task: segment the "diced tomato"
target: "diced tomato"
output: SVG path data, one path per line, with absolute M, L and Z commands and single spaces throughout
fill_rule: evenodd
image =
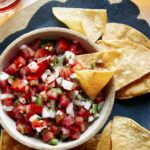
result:
M 48 56 L 50 54 L 48 50 L 42 49 L 38 49 L 35 53 L 35 58 L 40 58 Z
M 35 96 L 39 91 L 38 87 L 34 86 L 30 87 L 30 92 L 32 96 Z
M 13 73 L 17 72 L 18 69 L 15 63 L 12 63 L 12 64 L 8 66 L 7 70 L 9 74 L 15 74 Z
M 13 83 L 12 85 L 12 89 L 17 92 L 27 92 L 29 88 L 25 80 L 16 79 Z
M 53 139 L 54 136 L 52 132 L 49 131 L 43 135 L 43 140 L 44 142 L 48 142 L 52 139 Z
M 34 74 L 29 74 L 31 75 L 28 75 L 27 79 L 30 81 L 38 79 L 38 76 Z
M 50 127 L 50 131 L 54 134 L 56 134 L 58 130 L 58 127 L 55 125 L 53 125 Z
M 70 130 L 73 132 L 79 132 L 80 131 L 78 126 L 74 125 L 70 127 Z
M 28 46 L 29 45 L 23 45 L 25 46 L 21 49 L 20 54 L 20 55 L 26 59 L 30 58 L 34 56 L 35 51 Z
M 66 79 L 67 78 L 70 76 L 71 72 L 70 68 L 63 67 L 60 72 L 60 76 Z
M 71 49 L 69 50 L 77 55 L 83 54 L 84 53 L 84 49 L 83 48 L 79 42 L 72 44 L 70 48 Z
M 45 84 L 44 83 L 40 83 L 39 85 L 39 89 L 40 91 L 44 91 L 45 89 Z
M 38 77 L 42 77 L 40 76 L 44 73 L 48 66 L 48 61 L 46 60 L 44 60 L 38 63 L 38 65 L 39 67 L 37 73 Z
M 20 69 L 20 74 L 23 78 L 24 77 L 29 73 L 29 68 L 28 67 L 24 67 Z
M 82 107 L 79 111 L 78 114 L 84 118 L 88 118 L 90 114 L 88 110 L 87 110 Z
M 2 91 L 2 93 L 12 93 L 12 91 L 11 86 L 7 86 L 7 85 L 1 89 Z M 1 88 L 1 84 L 0 86 Z
M 61 129 L 62 135 L 63 137 L 61 138 L 65 139 L 70 137 L 71 136 L 71 132 L 69 128 L 63 127 Z
M 29 110 L 27 110 L 31 113 L 36 114 L 36 113 L 41 115 L 42 113 L 42 108 L 43 110 L 42 106 L 32 103 L 30 104 L 29 105 Z
M 70 102 L 69 97 L 65 94 L 61 95 L 59 97 L 59 103 L 61 107 L 67 107 L 68 106 Z
M 63 119 L 63 125 L 67 127 L 69 127 L 75 123 L 75 121 L 74 117 L 73 117 L 70 115 L 66 117 Z
M 79 139 L 80 135 L 80 132 L 73 132 L 70 137 L 71 137 L 72 140 L 76 140 Z
M 13 111 L 16 119 L 23 119 L 23 115 L 26 111 L 26 106 L 25 105 L 21 105 L 17 107 L 15 107 Z
M 3 80 L 5 81 L 0 81 L 0 87 L 2 88 L 6 88 L 8 85 L 8 80 Z
M 13 110 L 12 111 L 8 111 L 7 114 L 7 115 L 13 119 L 17 119 L 15 118 L 15 114 Z
M 75 70 L 82 70 L 83 69 L 82 65 L 78 62 L 77 61 L 75 65 L 71 67 L 71 72 L 74 73 L 75 73 Z
M 57 91 L 55 91 L 49 90 L 47 93 L 48 99 L 51 100 L 57 100 L 58 96 L 58 95 Z
M 25 132 L 27 135 L 31 135 L 32 131 L 32 127 L 31 126 L 26 124 L 25 127 Z
M 32 124 L 32 128 L 34 128 L 34 129 L 38 127 L 41 127 L 41 122 L 39 120 L 35 120 L 30 124 Z
M 26 99 L 28 100 L 29 98 L 30 100 L 31 94 L 29 90 L 27 93 L 23 93 L 23 95 L 22 96 Z
M 61 38 L 57 40 L 56 47 L 56 53 L 58 54 L 63 53 L 67 50 L 71 50 L 70 49 L 71 42 L 67 39 L 63 38 Z
M 13 98 L 6 98 L 4 99 L 3 100 L 3 105 L 8 106 L 12 106 L 13 104 Z
M 84 122 L 84 118 L 80 116 L 76 116 L 75 119 L 75 124 L 78 125 L 85 123 Z
M 14 63 L 17 65 L 15 66 L 20 68 L 26 66 L 26 59 L 20 56 L 18 56 L 14 61 Z
M 28 44 L 31 49 L 36 50 L 39 48 L 40 48 L 41 43 L 41 39 L 37 39 L 39 38 L 35 39 L 29 44 Z

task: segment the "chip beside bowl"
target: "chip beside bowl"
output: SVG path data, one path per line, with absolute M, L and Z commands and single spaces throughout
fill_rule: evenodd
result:
M 107 120 L 111 112 L 113 106 L 115 94 L 115 91 L 113 79 L 110 80 L 110 81 L 104 89 L 105 97 L 105 102 L 103 107 L 100 113 L 100 115 L 88 128 L 84 133 L 82 133 L 79 139 L 72 141 L 64 142 L 57 144 L 59 145 L 53 146 L 49 145 L 37 139 L 30 137 L 24 136 L 17 131 L 16 128 L 16 123 L 7 115 L 3 109 L 1 102 L 0 105 L 0 118 L 1 124 L 6 131 L 15 139 L 19 142 L 23 144 L 32 148 L 46 150 L 51 150 L 68 149 L 73 148 L 84 143 L 94 136 L 103 126 Z M 0 69 L 2 72 L 2 69 L 8 65 L 10 59 L 17 54 L 17 48 L 23 44 L 28 43 L 33 40 L 37 38 L 44 39 L 58 39 L 59 37 L 63 37 L 67 39 L 79 41 L 82 46 L 86 51 L 86 53 L 98 52 L 98 47 L 91 41 L 84 36 L 76 32 L 67 29 L 59 28 L 41 28 L 43 29 L 38 29 L 24 35 L 23 35 L 10 44 L 5 50 L 2 54 L 0 60 Z

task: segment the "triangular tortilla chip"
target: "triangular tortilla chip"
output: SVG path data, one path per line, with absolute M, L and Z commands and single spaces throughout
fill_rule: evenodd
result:
M 111 139 L 111 135 L 112 125 L 112 121 L 110 121 L 107 125 L 103 131 L 101 135 L 101 137 L 97 145 L 97 149 L 95 150 L 111 150 L 111 144 L 112 146 Z
M 104 64 L 103 64 L 101 69 L 105 69 L 110 70 L 115 69 L 115 66 L 118 65 L 119 62 L 117 61 L 121 56 L 122 58 L 122 55 L 120 51 L 118 50 L 112 50 L 108 51 L 103 51 L 95 53 L 85 54 L 81 55 L 77 55 L 76 57 L 79 63 L 85 68 L 91 68 L 91 64 L 99 60 L 102 60 Z
M 7 131 L 2 131 L 1 135 L 2 133 L 2 137 L 1 141 L 2 139 L 1 144 L 1 150 L 34 150 L 23 145 L 16 141 L 5 132 Z
M 127 99 L 142 95 L 150 92 L 150 73 L 147 74 L 141 78 L 140 78 L 137 80 L 122 88 L 116 92 L 116 98 L 121 99 L 125 99 L 123 100 Z
M 75 71 L 77 75 L 77 77 L 79 80 L 81 86 L 84 91 L 92 100 L 95 99 L 98 94 L 106 85 L 112 77 L 114 73 L 113 71 L 101 71 L 91 70 L 85 69 L 87 70 L 77 70 Z
M 131 119 L 124 117 L 114 117 L 112 125 L 111 139 L 112 141 L 112 150 L 150 150 L 150 132 Z
M 124 87 L 145 75 L 150 72 L 150 49 L 140 44 L 133 42 L 129 40 L 103 40 L 97 42 L 98 45 L 101 50 L 108 50 L 116 48 L 117 49 L 122 51 L 123 57 L 120 57 L 119 60 L 120 64 L 118 66 L 114 76 L 115 80 L 115 85 L 116 91 Z
M 150 48 L 150 41 L 144 34 L 132 27 L 124 24 L 114 23 L 108 23 L 106 26 L 102 39 L 105 40 L 115 40 L 115 39 L 119 40 L 123 40 L 127 39 L 140 44 L 145 46 L 149 48 Z
M 102 9 L 89 9 L 73 8 L 55 7 L 53 7 L 52 10 L 55 17 L 59 20 L 65 24 L 71 29 L 81 33 L 85 35 L 90 39 L 95 42 L 102 34 L 106 25 L 107 21 L 107 14 L 106 10 Z

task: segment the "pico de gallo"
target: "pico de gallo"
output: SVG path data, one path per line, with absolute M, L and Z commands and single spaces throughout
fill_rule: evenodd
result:
M 62 141 L 77 140 L 80 136 L 97 117 L 99 117 L 99 114 L 104 102 L 104 96 L 102 92 L 99 94 L 95 100 L 91 100 L 87 95 L 80 87 L 79 81 L 74 71 L 84 69 L 78 61 L 77 62 L 76 55 L 85 53 L 84 49 L 78 41 L 72 41 L 64 38 L 60 38 L 54 41 L 50 40 L 46 40 L 36 39 L 29 43 L 21 45 L 18 49 L 18 54 L 10 60 L 9 65 L 3 69 L 0 73 L 0 85 L 1 91 L 0 98 L 4 110 L 12 119 L 16 121 L 16 128 L 21 134 L 37 138 L 42 140 L 47 143 L 51 145 L 56 145 Z

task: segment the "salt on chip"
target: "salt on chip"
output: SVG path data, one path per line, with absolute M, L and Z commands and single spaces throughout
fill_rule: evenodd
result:
M 91 9 L 73 8 L 57 7 L 53 7 L 52 10 L 55 17 L 59 20 L 65 24 L 71 29 L 81 33 L 82 34 L 86 35 L 88 38 L 95 42 L 96 40 L 100 38 L 105 28 L 107 21 L 107 13 L 105 9 Z
M 115 40 L 115 39 L 119 40 L 123 40 L 127 39 L 140 44 L 145 46 L 149 48 L 150 48 L 150 41 L 144 34 L 132 27 L 124 24 L 116 23 L 108 23 L 106 26 L 104 33 L 102 37 L 103 40 Z
M 103 131 L 101 135 L 101 137 L 97 145 L 97 146 L 96 150 L 111 150 L 111 144 L 112 146 L 111 139 L 111 135 L 112 125 L 112 121 L 110 121 L 107 125 Z
M 97 41 L 97 43 L 100 49 L 103 50 L 108 50 L 116 48 L 117 49 L 122 51 L 122 53 L 123 57 L 120 57 L 119 62 L 121 63 L 117 66 L 116 67 L 117 69 L 114 76 L 115 80 L 115 85 L 116 91 L 117 91 L 131 83 L 149 73 L 150 71 L 150 49 L 140 44 L 133 42 L 129 40 L 100 40 L 102 41 Z
M 8 135 L 6 131 L 2 131 L 1 135 L 2 133 L 1 137 L 2 135 L 1 142 L 1 150 L 34 150 L 32 149 L 27 147 L 14 140 L 13 138 Z
M 101 61 L 102 65 L 99 65 L 100 68 L 99 69 L 115 70 L 115 66 L 119 64 L 119 62 L 117 61 L 121 56 L 122 58 L 122 55 L 120 51 L 116 50 L 112 49 L 114 50 L 107 51 L 103 51 L 95 53 L 91 53 L 87 54 L 79 55 L 76 56 L 77 61 L 85 68 L 91 68 L 91 64 L 92 64 L 98 61 Z
M 75 72 L 77 75 L 78 81 L 79 79 L 80 85 L 81 87 L 84 91 L 92 100 L 96 98 L 96 97 L 99 93 L 106 85 L 112 77 L 114 73 L 113 71 L 101 71 L 85 69 L 86 70 L 76 70 Z
M 88 141 L 82 145 L 77 147 L 73 149 L 70 150 L 96 150 L 97 143 L 98 143 L 101 137 L 101 135 L 99 134 L 97 135 L 96 135 Z
M 114 117 L 112 125 L 111 139 L 112 141 L 112 150 L 150 150 L 150 132 L 131 119 L 124 117 Z

